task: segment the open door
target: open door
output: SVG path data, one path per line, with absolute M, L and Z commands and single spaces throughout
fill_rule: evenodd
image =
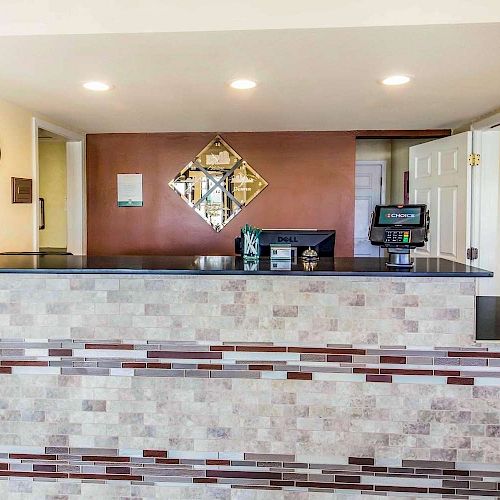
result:
M 415 257 L 437 257 L 468 264 L 467 250 L 470 245 L 471 211 L 471 168 L 468 161 L 472 151 L 472 132 L 466 132 L 456 135 L 414 146 L 410 148 L 410 203 L 426 204 L 430 212 L 430 225 L 429 240 L 426 246 L 415 250 Z

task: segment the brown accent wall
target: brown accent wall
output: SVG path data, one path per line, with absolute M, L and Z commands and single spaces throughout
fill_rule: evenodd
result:
M 353 256 L 355 135 L 345 132 L 270 132 L 266 133 L 223 133 L 222 136 L 270 185 L 218 234 L 169 187 L 168 182 L 217 134 L 209 133 L 99 134 L 87 135 L 88 243 L 88 255 L 151 254 L 178 255 L 234 255 L 234 239 L 239 233 L 241 226 L 248 223 L 265 228 L 313 228 L 337 230 L 336 256 Z M 143 173 L 144 207 L 118 208 L 116 178 L 117 173 Z

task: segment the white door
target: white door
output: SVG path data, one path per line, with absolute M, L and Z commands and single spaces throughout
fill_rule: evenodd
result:
M 372 245 L 368 238 L 368 233 L 371 215 L 376 205 L 382 203 L 382 183 L 384 162 L 357 162 L 355 174 L 355 217 L 354 240 L 354 255 L 358 257 L 379 257 L 380 253 L 379 247 Z
M 466 132 L 456 135 L 410 147 L 410 203 L 426 204 L 430 213 L 430 223 L 429 240 L 426 246 L 416 250 L 414 255 L 422 257 L 437 257 L 459 262 L 467 263 L 467 249 L 470 243 L 471 209 L 471 176 L 469 162 L 469 156 L 472 150 L 472 132 Z

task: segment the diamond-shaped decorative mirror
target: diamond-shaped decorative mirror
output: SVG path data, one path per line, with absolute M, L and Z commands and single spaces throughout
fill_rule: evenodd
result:
M 190 163 L 169 182 L 169 186 L 210 225 L 215 231 L 219 231 L 263 190 L 269 184 L 219 136 L 216 136 Z

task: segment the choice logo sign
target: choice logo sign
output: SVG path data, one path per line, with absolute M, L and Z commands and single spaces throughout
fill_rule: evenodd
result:
M 417 214 L 405 213 L 390 213 L 386 214 L 386 217 L 391 218 L 413 218 L 417 216 Z

